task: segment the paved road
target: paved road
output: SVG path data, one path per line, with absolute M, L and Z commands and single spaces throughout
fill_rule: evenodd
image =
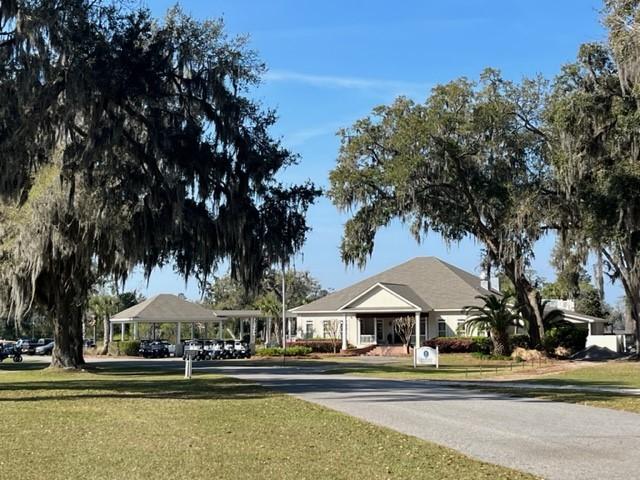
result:
M 565 403 L 513 397 L 501 394 L 441 386 L 424 382 L 398 381 L 313 373 L 294 369 L 235 367 L 211 368 L 212 370 L 258 383 L 395 430 L 447 446 L 481 460 L 533 473 L 548 479 L 636 479 L 640 466 L 638 447 L 640 440 L 640 415 Z

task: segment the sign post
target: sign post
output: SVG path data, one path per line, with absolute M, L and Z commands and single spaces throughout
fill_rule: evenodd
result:
M 191 379 L 192 375 L 192 371 L 193 359 L 198 355 L 198 349 L 194 349 L 192 345 L 188 345 L 184 352 L 185 364 L 185 374 L 184 379 Z

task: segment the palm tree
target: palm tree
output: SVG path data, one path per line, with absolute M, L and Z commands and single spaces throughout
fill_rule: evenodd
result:
M 512 297 L 508 295 L 502 296 L 497 296 L 493 294 L 487 295 L 480 295 L 476 297 L 484 302 L 484 306 L 471 306 L 465 307 L 464 311 L 469 317 L 464 324 L 467 333 L 474 331 L 488 331 L 493 345 L 493 355 L 497 355 L 502 356 L 510 353 L 508 330 L 509 326 L 527 326 L 525 321 L 519 314 L 517 308 L 513 306 L 511 301 Z

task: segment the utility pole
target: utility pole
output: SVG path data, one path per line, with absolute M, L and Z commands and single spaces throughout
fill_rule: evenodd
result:
M 282 325 L 283 359 L 283 364 L 284 366 L 286 355 L 286 295 L 285 262 L 283 260 L 282 265 Z

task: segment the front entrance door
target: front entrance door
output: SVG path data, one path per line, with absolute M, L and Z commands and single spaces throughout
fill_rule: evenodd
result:
M 378 344 L 382 344 L 384 340 L 384 334 L 383 327 L 384 323 L 382 319 L 376 319 L 376 343 Z

